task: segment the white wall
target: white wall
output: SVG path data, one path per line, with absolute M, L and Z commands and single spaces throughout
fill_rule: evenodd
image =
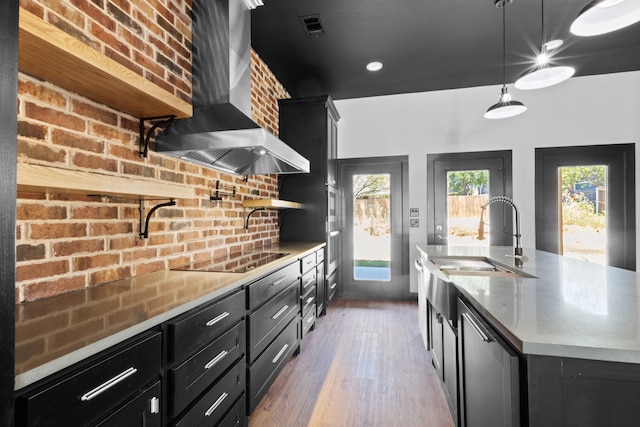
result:
M 426 227 L 426 158 L 428 153 L 443 153 L 511 149 L 513 162 L 513 182 L 514 200 L 521 210 L 523 243 L 524 248 L 535 248 L 534 163 L 534 148 L 541 147 L 624 143 L 640 143 L 640 71 L 574 78 L 556 86 L 536 91 L 520 91 L 508 86 L 513 98 L 523 102 L 529 110 L 517 117 L 501 120 L 487 120 L 482 116 L 488 107 L 498 101 L 500 86 L 483 87 L 343 100 L 334 102 L 342 118 L 339 123 L 338 156 L 344 158 L 409 155 L 409 206 L 420 208 L 420 228 L 410 228 L 411 266 L 416 255 L 415 244 L 427 244 Z M 411 267 L 411 291 L 417 291 L 415 269 Z M 640 197 L 636 196 L 636 224 L 640 224 Z M 640 167 L 640 147 L 636 147 L 636 168 Z M 640 183 L 636 174 L 636 191 L 640 190 Z M 636 240 L 640 243 L 640 234 L 636 231 Z

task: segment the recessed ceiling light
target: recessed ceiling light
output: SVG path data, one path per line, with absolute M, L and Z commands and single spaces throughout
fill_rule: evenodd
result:
M 381 62 L 375 61 L 373 62 L 371 62 L 366 65 L 366 69 L 370 71 L 378 71 L 382 69 L 383 68 L 383 64 Z

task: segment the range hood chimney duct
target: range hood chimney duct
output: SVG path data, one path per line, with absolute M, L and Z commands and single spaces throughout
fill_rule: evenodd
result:
M 251 119 L 250 11 L 242 0 L 193 0 L 193 95 L 194 113 L 193 117 L 177 121 L 156 136 L 156 151 L 209 167 L 240 175 L 309 173 L 309 161 Z

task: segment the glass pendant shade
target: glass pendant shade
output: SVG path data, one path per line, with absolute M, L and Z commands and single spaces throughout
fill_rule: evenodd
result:
M 570 32 L 578 36 L 592 36 L 599 35 L 614 31 L 628 26 L 640 21 L 640 0 L 594 0 L 587 5 L 579 14 L 570 27 Z
M 499 119 L 512 117 L 524 113 L 528 108 L 521 102 L 512 100 L 505 84 L 502 88 L 501 94 L 499 102 L 491 106 L 484 115 L 485 118 L 490 119 Z
M 533 90 L 548 87 L 562 82 L 572 77 L 575 72 L 575 68 L 568 66 L 557 66 L 553 67 L 543 66 L 537 70 L 525 75 L 515 82 L 515 88 L 523 90 Z

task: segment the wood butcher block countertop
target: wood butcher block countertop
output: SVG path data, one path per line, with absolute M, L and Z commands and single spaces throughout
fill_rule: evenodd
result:
M 640 364 L 640 291 L 636 272 L 594 264 L 542 251 L 524 248 L 524 254 L 529 258 L 521 269 L 513 267 L 513 259 L 505 257 L 513 253 L 512 247 L 419 246 L 418 250 L 426 257 L 463 256 L 484 257 L 536 277 L 530 278 L 468 276 L 456 275 L 449 280 L 454 283 L 466 300 L 523 354 L 574 358 Z
M 16 305 L 16 347 L 15 358 L 16 390 L 26 386 L 179 315 L 206 302 L 233 292 L 274 271 L 321 248 L 324 243 L 300 242 L 290 242 L 253 250 L 286 253 L 284 257 L 245 273 L 225 273 L 165 270 L 114 282 L 38 301 Z

